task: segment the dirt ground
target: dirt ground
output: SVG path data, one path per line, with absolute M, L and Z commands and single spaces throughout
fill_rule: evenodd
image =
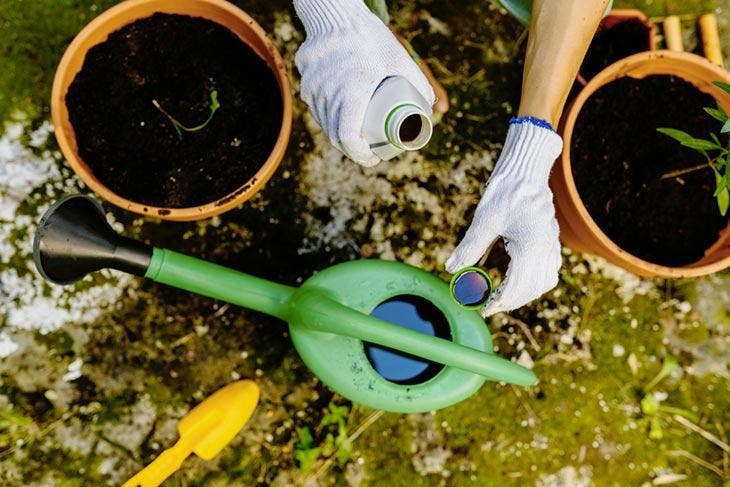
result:
M 58 196 L 86 190 L 59 154 L 49 119 L 49 84 L 64 48 L 84 25 L 115 2 L 111 0 L 0 0 L 0 193 L 0 484 L 10 486 L 119 485 L 176 440 L 175 422 L 193 406 L 221 386 L 243 377 L 259 382 L 262 400 L 247 428 L 212 462 L 190 457 L 165 486 L 290 485 L 413 486 L 512 485 L 569 486 L 606 485 L 728 485 L 730 469 L 727 446 L 730 423 L 730 271 L 694 280 L 641 279 L 595 258 L 565 249 L 560 285 L 528 307 L 487 320 L 498 352 L 532 367 L 541 381 L 532 389 L 487 383 L 473 398 L 433 413 L 408 415 L 384 413 L 353 404 L 327 389 L 309 372 L 292 347 L 285 324 L 272 318 L 114 272 L 99 273 L 67 289 L 46 284 L 34 270 L 30 248 L 38 217 Z M 361 169 L 332 149 L 297 97 L 293 133 L 286 157 L 265 189 L 236 211 L 200 223 L 166 223 L 135 217 L 107 204 L 108 218 L 125 234 L 294 286 L 326 266 L 366 256 L 400 260 L 448 278 L 442 265 L 465 230 L 506 133 L 506 122 L 517 106 L 526 34 L 522 26 L 485 0 L 444 1 L 391 1 L 393 19 L 449 90 L 452 105 L 427 149 L 373 169 Z M 241 0 L 234 2 L 249 12 L 268 30 L 284 56 L 296 91 L 299 80 L 292 60 L 304 33 L 288 0 Z M 670 12 L 692 14 L 714 6 L 709 1 L 615 1 L 617 6 L 638 6 L 655 18 Z M 730 59 L 730 0 L 717 2 L 726 57 Z M 495 276 L 505 268 L 506 256 L 498 248 L 487 264 Z M 698 47 L 690 14 L 685 21 L 688 49 Z

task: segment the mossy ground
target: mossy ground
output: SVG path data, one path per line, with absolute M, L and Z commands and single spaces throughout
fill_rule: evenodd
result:
M 560 285 L 535 304 L 489 322 L 499 354 L 532 362 L 541 383 L 527 390 L 488 382 L 473 398 L 445 410 L 423 415 L 384 414 L 349 403 L 320 384 L 296 356 L 282 322 L 161 286 L 109 274 L 85 281 L 61 296 L 32 276 L 28 245 L 38 213 L 58 195 L 84 189 L 63 165 L 53 141 L 31 144 L 34 132 L 49 116 L 48 98 L 54 69 L 66 44 L 90 19 L 116 2 L 109 0 L 0 0 L 0 121 L 23 117 L 25 158 L 53 160 L 61 172 L 36 186 L 20 203 L 12 220 L 3 221 L 0 330 L 18 344 L 18 351 L 0 360 L 0 484 L 5 485 L 112 485 L 120 483 L 175 441 L 175 421 L 189 408 L 221 386 L 240 377 L 255 379 L 262 388 L 262 402 L 244 432 L 213 462 L 192 458 L 165 485 L 254 485 L 634 485 L 677 482 L 681 485 L 723 485 L 730 473 L 728 454 L 674 418 L 678 412 L 727 443 L 730 424 L 728 385 L 730 274 L 681 281 L 641 280 L 594 259 L 566 251 Z M 372 171 L 356 168 L 328 146 L 299 101 L 292 140 L 281 168 L 262 192 L 240 209 L 203 223 L 174 224 L 138 219 L 108 206 L 113 217 L 129 235 L 293 285 L 328 265 L 365 255 L 403 260 L 442 275 L 443 261 L 464 230 L 506 131 L 506 120 L 517 106 L 525 37 L 523 28 L 485 0 L 390 2 L 394 21 L 431 65 L 450 93 L 452 108 L 438 128 L 436 137 L 423 153 Z M 272 33 L 290 66 L 302 33 L 288 1 L 236 1 Z M 40 329 L 47 316 L 17 317 L 25 296 L 13 294 L 9 286 L 28 285 L 31 305 L 49 296 L 72 311 L 62 325 Z M 616 6 L 641 6 L 652 16 L 666 15 L 668 8 L 697 13 L 709 2 L 623 1 Z M 680 365 L 649 392 L 644 388 L 674 356 Z M 496 272 L 504 267 L 505 255 L 497 251 L 487 264 Z M 657 412 L 640 405 L 647 394 L 661 402 Z M 725 30 L 730 2 L 723 0 L 720 21 Z M 351 441 L 332 440 L 339 434 L 342 423 Z M 730 32 L 722 30 L 724 45 L 730 45 Z

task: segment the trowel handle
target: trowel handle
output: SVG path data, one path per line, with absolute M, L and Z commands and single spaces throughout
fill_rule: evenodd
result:
M 122 487 L 157 487 L 180 468 L 183 462 L 192 451 L 183 447 L 179 442 L 171 448 L 164 451 L 151 463 L 133 477 L 124 483 Z
M 301 289 L 294 297 L 291 310 L 292 320 L 314 330 L 347 336 L 394 349 L 431 361 L 454 367 L 487 377 L 492 380 L 526 386 L 536 384 L 536 377 L 532 371 L 490 352 L 485 352 L 387 322 L 365 314 L 332 300 L 319 291 Z
M 228 268 L 166 249 L 154 248 L 150 264 L 144 276 L 155 281 L 194 293 L 217 299 L 268 314 L 284 320 L 287 320 L 288 305 L 295 288 L 262 279 Z

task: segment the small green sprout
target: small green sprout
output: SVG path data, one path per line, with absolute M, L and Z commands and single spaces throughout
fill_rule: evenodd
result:
M 671 356 L 667 356 L 664 361 L 660 371 L 643 389 L 644 395 L 640 402 L 640 409 L 649 427 L 649 438 L 656 440 L 662 439 L 664 435 L 663 424 L 674 415 L 678 415 L 696 423 L 699 419 L 696 414 L 686 409 L 676 407 L 668 405 L 662 404 L 667 395 L 663 393 L 655 393 L 651 391 L 666 378 L 670 376 L 679 366 L 677 359 Z
M 220 108 L 220 104 L 218 100 L 218 94 L 217 90 L 212 90 L 210 93 L 210 105 L 209 107 L 210 113 L 207 119 L 202 123 L 193 127 L 186 127 L 180 122 L 161 107 L 158 101 L 153 98 L 152 102 L 155 107 L 169 119 L 176 131 L 180 139 L 182 139 L 182 131 L 191 132 L 199 131 L 207 126 L 211 122 L 216 111 Z
M 299 465 L 300 470 L 304 473 L 309 473 L 321 458 L 330 461 L 336 461 L 342 466 L 349 460 L 353 447 L 352 443 L 353 439 L 347 434 L 347 422 L 349 410 L 346 406 L 339 406 L 331 402 L 326 413 L 315 430 L 316 436 L 321 439 L 324 435 L 323 439 L 318 445 L 315 441 L 315 436 L 307 426 L 298 431 L 298 440 L 295 446 L 294 455 Z
M 723 145 L 715 133 L 710 134 L 712 140 L 696 138 L 683 131 L 670 128 L 658 128 L 657 131 L 674 139 L 682 145 L 693 149 L 699 152 L 707 159 L 707 163 L 697 166 L 664 174 L 662 179 L 680 176 L 700 169 L 709 168 L 714 171 L 716 182 L 716 188 L 713 195 L 717 200 L 718 207 L 722 216 L 726 216 L 730 203 L 730 144 Z M 730 118 L 719 105 L 715 108 L 707 107 L 703 108 L 708 115 L 722 123 L 720 134 L 726 134 L 730 132 Z M 726 93 L 730 94 L 730 84 L 722 82 L 713 83 Z M 713 158 L 708 154 L 717 150 Z

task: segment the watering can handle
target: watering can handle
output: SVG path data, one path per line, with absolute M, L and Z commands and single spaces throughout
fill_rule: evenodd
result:
M 485 352 L 387 322 L 365 314 L 335 301 L 316 290 L 301 290 L 294 296 L 291 308 L 291 318 L 314 330 L 347 336 L 394 349 L 428 360 L 454 367 L 484 376 L 490 379 L 523 386 L 534 385 L 537 379 L 532 371 L 492 353 Z

